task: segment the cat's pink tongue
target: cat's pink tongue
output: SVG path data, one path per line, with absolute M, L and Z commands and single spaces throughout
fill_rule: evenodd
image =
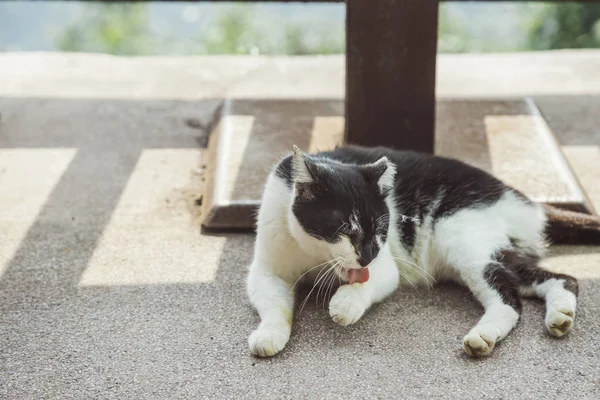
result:
M 363 268 L 359 269 L 350 269 L 349 272 L 349 283 L 352 284 L 357 282 L 360 283 L 364 283 L 368 281 L 369 279 L 369 272 L 368 268 Z

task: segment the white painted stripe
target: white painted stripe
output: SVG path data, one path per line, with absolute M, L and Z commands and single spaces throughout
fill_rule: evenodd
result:
M 237 180 L 241 170 L 244 158 L 249 142 L 255 118 L 253 116 L 239 115 L 228 115 L 230 103 L 226 102 L 224 106 L 224 116 L 216 129 L 218 134 L 222 135 L 222 139 L 219 143 L 220 148 L 215 152 L 221 157 L 227 157 L 218 163 L 219 168 L 216 172 L 216 177 L 214 181 L 216 188 L 216 197 L 215 202 L 221 202 L 222 199 L 232 199 Z M 232 142 L 235 137 L 235 144 Z
M 600 146 L 587 145 L 589 146 L 564 146 L 563 151 L 589 200 L 596 214 L 600 214 Z
M 55 148 L 51 149 L 0 149 L 0 278 L 8 263 L 12 259 L 22 240 L 42 209 L 53 189 L 75 156 L 77 150 L 68 148 Z
M 557 273 L 564 273 L 575 277 L 578 279 L 600 279 L 600 251 L 600 246 L 551 246 L 549 257 L 543 260 L 542 264 L 545 268 Z
M 540 194 L 546 199 L 557 200 L 570 200 L 574 193 L 565 176 L 565 172 L 555 165 L 553 157 L 549 157 L 549 152 L 553 150 L 543 136 L 547 134 L 539 130 L 541 116 L 521 115 L 491 115 L 485 117 L 484 121 L 490 156 L 492 171 L 495 176 L 509 185 L 521 191 L 533 200 L 537 200 Z
M 336 145 L 342 145 L 343 139 L 345 120 L 343 116 L 333 116 L 327 117 L 323 116 L 319 116 L 314 118 L 313 126 L 308 151 L 310 153 L 321 151 L 333 150 Z
M 193 149 L 151 149 L 143 152 L 118 204 L 80 281 L 79 285 L 128 285 L 209 282 L 214 280 L 225 237 L 200 236 L 199 208 L 194 202 L 202 192 L 202 171 L 198 169 L 203 152 Z

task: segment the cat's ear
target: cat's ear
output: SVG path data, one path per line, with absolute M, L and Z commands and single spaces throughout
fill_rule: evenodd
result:
M 367 181 L 377 185 L 383 195 L 387 195 L 393 188 L 396 174 L 396 166 L 388 158 L 384 156 L 374 163 L 362 166 L 360 168 Z
M 293 149 L 294 149 L 292 161 L 292 174 L 294 182 L 300 184 L 306 184 L 313 183 L 315 179 L 316 166 L 315 165 L 308 155 L 303 153 L 298 147 L 294 145 Z

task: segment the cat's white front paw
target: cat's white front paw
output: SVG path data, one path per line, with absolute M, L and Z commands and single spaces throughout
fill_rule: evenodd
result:
M 290 334 L 288 329 L 283 327 L 271 326 L 266 326 L 257 328 L 250 336 L 248 341 L 251 352 L 256 356 L 265 357 L 273 356 L 280 352 L 285 346 L 289 339 Z
M 564 307 L 566 308 L 560 309 L 548 310 L 545 320 L 546 326 L 548 330 L 553 336 L 560 337 L 564 336 L 571 328 L 573 324 L 574 318 L 574 310 L 568 307 Z
M 493 328 L 488 329 L 484 326 L 476 326 L 463 338 L 463 347 L 466 353 L 470 356 L 475 357 L 488 356 L 494 348 L 496 341 L 497 334 Z
M 364 289 L 360 283 L 354 283 L 341 286 L 330 300 L 329 309 L 330 315 L 335 322 L 342 326 L 345 326 L 356 323 L 362 316 L 368 307 L 367 301 L 365 297 Z

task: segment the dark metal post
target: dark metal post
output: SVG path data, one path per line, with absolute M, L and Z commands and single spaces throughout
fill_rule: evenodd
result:
M 438 0 L 347 0 L 346 41 L 346 142 L 368 146 L 386 146 L 402 149 L 409 149 L 431 153 L 434 149 L 435 92 L 436 54 L 437 48 Z

